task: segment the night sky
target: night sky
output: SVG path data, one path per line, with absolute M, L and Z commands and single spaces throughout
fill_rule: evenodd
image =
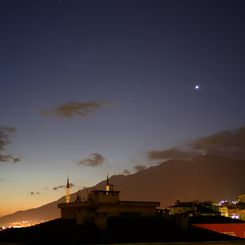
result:
M 95 184 L 105 178 L 108 171 L 110 175 L 136 171 L 138 167 L 152 164 L 147 152 L 154 150 L 168 149 L 184 141 L 214 134 L 221 131 L 242 128 L 245 124 L 244 106 L 245 102 L 245 2 L 237 0 L 184 0 L 86 0 L 1 0 L 0 8 L 0 126 L 16 128 L 16 133 L 9 137 L 10 142 L 3 145 L 5 149 L 0 149 L 1 155 L 13 156 L 0 162 L 0 190 L 1 196 L 0 215 L 14 211 L 38 206 L 57 199 L 63 195 L 67 174 L 74 185 L 72 191 Z

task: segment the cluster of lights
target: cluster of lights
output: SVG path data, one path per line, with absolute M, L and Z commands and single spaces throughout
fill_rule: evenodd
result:
M 235 206 L 240 203 L 238 202 L 240 201 L 233 201 L 223 200 L 219 202 L 218 205 L 218 206 L 226 208 L 226 212 L 225 212 L 221 215 L 232 218 L 233 219 L 240 219 L 239 212 L 240 211 L 234 212 L 234 211 L 233 209 L 231 213 L 229 213 L 229 207 L 230 205 L 232 210 L 234 207 Z
M 225 200 L 221 200 L 218 204 L 219 206 L 223 206 L 224 205 L 229 204 L 229 201 Z
M 38 220 L 36 221 L 34 220 L 32 220 L 30 221 L 13 222 L 8 225 L 9 226 L 4 226 L 0 227 L 0 230 L 3 230 L 13 228 L 21 228 L 33 226 L 38 224 L 46 222 L 48 220 L 40 220 L 42 221 Z
M 233 201 L 223 200 L 219 202 L 218 204 L 219 206 L 228 205 L 232 205 L 230 204 L 235 205 L 236 205 L 240 202 L 236 201 Z

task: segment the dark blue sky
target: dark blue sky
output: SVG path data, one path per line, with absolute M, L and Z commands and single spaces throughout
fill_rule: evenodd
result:
M 125 169 L 132 171 L 134 165 L 151 163 L 146 156 L 148 151 L 156 149 L 167 149 L 182 141 L 212 134 L 221 130 L 238 128 L 244 126 L 245 80 L 245 28 L 245 1 L 195 0 L 191 1 L 173 0 L 166 1 L 142 0 L 85 1 L 65 0 L 1 0 L 0 5 L 0 114 L 0 125 L 16 127 L 17 132 L 11 143 L 7 148 L 8 152 L 19 157 L 22 160 L 14 165 L 5 163 L 1 164 L 1 193 L 10 193 L 17 198 L 34 191 L 42 194 L 29 196 L 31 205 L 44 203 L 62 195 L 62 190 L 54 192 L 51 187 L 64 183 L 68 173 L 77 188 L 94 184 L 105 177 L 108 166 L 111 166 L 111 174 L 121 173 Z M 56 116 L 59 106 L 67 105 L 73 113 L 70 102 L 78 103 L 86 115 L 82 117 L 77 114 L 68 119 L 64 114 Z M 98 153 L 105 158 L 102 165 L 91 167 L 76 164 L 81 160 L 93 157 L 92 153 Z M 8 199 L 2 207 L 2 213 L 6 212 Z M 199 90 L 193 89 L 196 84 L 201 85 Z

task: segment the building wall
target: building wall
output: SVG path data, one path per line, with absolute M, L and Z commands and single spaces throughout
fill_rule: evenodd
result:
M 157 209 L 155 208 L 161 205 L 157 203 L 152 203 L 146 204 L 148 203 L 142 203 L 142 204 L 134 202 L 130 203 L 122 203 L 124 202 L 120 203 L 119 207 L 118 207 L 120 215 L 127 214 L 131 214 L 129 213 L 135 214 L 147 216 L 149 215 L 153 215 L 157 214 Z
M 95 191 L 91 192 L 89 196 L 89 200 L 95 202 L 111 203 L 115 203 L 119 202 L 119 192 L 115 191 Z
M 185 213 L 189 211 L 193 211 L 193 207 L 189 206 L 182 206 L 184 207 L 178 206 L 172 206 L 174 207 L 169 207 L 168 210 L 169 210 L 169 214 L 172 215 L 178 214 Z
M 78 209 L 80 208 L 76 209 L 76 223 L 79 224 L 83 224 L 91 222 L 94 223 L 95 221 L 95 213 L 93 212 L 89 209 Z
M 228 217 L 233 218 L 234 218 L 238 219 L 239 217 L 239 209 L 237 208 L 228 208 Z
M 131 201 L 120 201 L 119 196 L 120 191 L 115 191 L 111 188 L 108 190 L 96 190 L 91 192 L 88 197 L 87 201 L 77 201 L 70 203 L 61 203 L 57 205 L 61 210 L 61 218 L 66 219 L 75 219 L 77 224 L 84 224 L 88 222 L 94 223 L 99 227 L 103 229 L 107 228 L 107 218 L 111 216 L 130 215 L 139 215 L 146 216 L 153 215 L 157 214 L 157 207 L 160 207 L 160 202 L 153 202 Z
M 221 216 L 229 217 L 228 208 L 227 206 L 223 206 L 219 207 L 219 210 L 221 214 Z
M 240 211 L 239 209 L 239 216 L 241 220 L 245 221 L 245 209 L 241 209 Z
M 137 202 L 131 202 L 133 203 L 128 202 L 124 203 L 122 201 L 122 206 L 121 203 L 102 203 L 95 205 L 98 207 L 91 209 L 90 210 L 89 206 L 82 209 L 77 208 L 76 210 L 77 214 L 76 218 L 77 222 L 77 224 L 82 224 L 88 221 L 89 219 L 92 223 L 92 221 L 99 227 L 104 229 L 107 225 L 107 218 L 110 216 L 133 215 L 148 216 L 157 214 L 157 210 L 153 203 L 152 202 L 150 206 L 145 203 L 141 203 Z
M 242 194 L 238 196 L 238 201 L 242 203 L 245 203 L 245 194 Z
M 61 218 L 64 219 L 76 219 L 77 213 L 76 215 L 77 211 L 76 208 L 62 208 L 61 211 Z

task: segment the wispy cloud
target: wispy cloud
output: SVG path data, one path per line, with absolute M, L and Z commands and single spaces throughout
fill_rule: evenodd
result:
M 33 192 L 28 192 L 29 195 L 40 195 L 42 193 L 38 192 L 35 192 L 31 191 Z
M 126 169 L 123 170 L 123 175 L 129 175 L 130 173 L 130 171 Z
M 0 162 L 6 162 L 13 161 L 11 162 L 16 163 L 20 161 L 20 158 L 15 157 L 11 155 L 6 155 L 0 154 Z
M 139 172 L 145 170 L 147 167 L 144 165 L 139 164 L 135 166 L 134 165 L 134 169 L 137 171 L 135 172 Z
M 11 161 L 15 163 L 19 161 L 20 161 L 20 159 L 13 156 L 9 154 L 6 154 L 6 147 L 9 143 L 10 145 L 10 137 L 14 135 L 16 133 L 16 129 L 12 127 L 0 126 L 0 162 L 7 162 Z
M 166 150 L 159 150 L 161 151 L 153 150 L 148 152 L 148 158 L 152 160 L 159 160 L 164 159 L 162 160 L 173 159 L 177 159 L 186 160 L 192 158 L 199 153 L 192 151 L 194 150 L 185 150 L 180 147 L 174 147 Z
M 52 115 L 57 116 L 62 118 L 71 119 L 75 117 L 75 116 L 79 116 L 84 118 L 88 116 L 92 113 L 93 113 L 100 108 L 107 105 L 111 105 L 112 103 L 113 102 L 105 101 L 89 101 L 87 102 L 71 102 L 60 105 L 52 109 L 48 110 L 42 110 L 42 113 L 45 115 Z
M 21 159 L 17 157 L 12 158 L 13 162 L 16 163 L 20 161 L 21 161 Z
M 92 153 L 90 157 L 91 158 L 82 159 L 84 160 L 79 161 L 78 165 L 82 165 L 94 167 L 100 165 L 102 165 L 105 160 L 105 159 L 101 154 L 97 153 Z
M 0 154 L 0 161 L 3 162 L 7 162 L 11 160 L 12 160 L 12 156 L 8 155 L 3 155 L 1 152 Z
M 59 189 L 63 189 L 66 188 L 66 185 L 61 185 L 53 187 L 53 189 L 54 191 Z M 70 188 L 74 187 L 75 185 L 72 183 L 70 183 Z
M 12 127 L 0 126 L 0 150 L 5 150 L 5 146 L 9 144 L 10 142 L 10 138 L 9 140 L 10 136 L 11 136 L 16 133 L 16 129 Z
M 179 159 L 190 159 L 197 155 L 201 154 L 201 153 L 217 155 L 222 156 L 244 160 L 245 160 L 245 127 L 242 127 L 236 130 L 228 130 L 217 133 L 206 137 L 202 137 L 184 144 L 181 146 L 159 151 L 153 150 L 148 152 L 148 158 L 151 160 L 156 160 Z

